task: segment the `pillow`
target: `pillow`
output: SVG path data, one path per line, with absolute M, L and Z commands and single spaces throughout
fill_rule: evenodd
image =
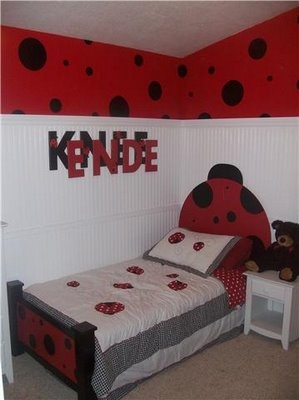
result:
M 143 254 L 143 258 L 180 268 L 201 276 L 206 277 L 210 275 L 221 263 L 229 252 L 241 238 L 237 236 L 219 235 L 195 232 L 182 228 L 178 227 L 173 229 L 160 241 L 151 249 Z
M 240 239 L 234 246 L 227 254 L 221 262 L 218 268 L 222 268 L 226 270 L 230 270 L 242 266 L 250 257 L 251 252 L 252 248 L 252 241 L 248 238 L 240 238 Z

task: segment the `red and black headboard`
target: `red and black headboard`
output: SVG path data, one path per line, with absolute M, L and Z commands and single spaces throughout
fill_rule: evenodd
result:
M 253 254 L 257 254 L 265 248 L 269 246 L 271 242 L 271 236 L 270 225 L 265 210 L 254 194 L 243 185 L 243 178 L 239 169 L 233 165 L 227 164 L 217 164 L 213 166 L 209 172 L 207 181 L 201 183 L 193 189 L 184 202 L 180 213 L 179 226 L 195 231 L 215 234 L 236 235 L 252 239 L 253 243 Z

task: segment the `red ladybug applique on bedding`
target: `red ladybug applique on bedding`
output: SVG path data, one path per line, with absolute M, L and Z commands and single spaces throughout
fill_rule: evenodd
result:
M 95 306 L 95 310 L 102 313 L 110 315 L 123 311 L 125 308 L 125 307 L 122 303 L 116 302 L 102 302 L 104 303 L 99 303 Z
M 137 266 L 131 266 L 127 268 L 127 271 L 134 274 L 139 275 L 143 274 L 144 272 L 144 271 L 141 267 Z

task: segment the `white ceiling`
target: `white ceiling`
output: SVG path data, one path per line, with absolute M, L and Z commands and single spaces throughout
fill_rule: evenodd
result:
M 298 6 L 299 1 L 154 1 L 18 1 L 9 0 L 1 2 L 1 17 L 2 25 L 17 27 L 77 38 L 112 44 L 179 57 L 183 57 L 220 40 L 257 24 Z

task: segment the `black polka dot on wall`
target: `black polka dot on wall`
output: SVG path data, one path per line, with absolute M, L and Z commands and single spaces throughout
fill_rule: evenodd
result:
M 159 100 L 161 98 L 162 94 L 162 88 L 159 82 L 155 81 L 152 81 L 149 85 L 148 89 L 148 93 L 151 99 L 155 101 Z
M 129 106 L 126 100 L 121 96 L 116 96 L 110 101 L 109 108 L 110 116 L 117 117 L 129 117 Z
M 177 70 L 178 74 L 179 77 L 183 78 L 187 75 L 188 71 L 187 67 L 186 66 L 182 64 L 183 65 L 179 65 Z
M 252 40 L 249 46 L 248 51 L 250 57 L 255 60 L 260 59 L 265 55 L 267 49 L 267 45 L 264 39 L 259 38 L 255 38 L 257 39 Z
M 25 38 L 20 44 L 18 50 L 19 58 L 24 67 L 30 70 L 35 71 L 39 70 L 44 67 L 47 60 L 47 54 L 44 45 L 38 40 L 34 38 Z
M 242 84 L 238 81 L 234 80 L 230 80 L 223 86 L 222 93 L 222 98 L 224 102 L 225 103 L 230 106 L 234 106 L 240 103 L 242 99 L 244 94 L 244 90 Z
M 54 98 L 50 100 L 49 106 L 51 111 L 55 113 L 60 112 L 62 108 L 62 104 L 60 100 L 56 98 Z
M 139 67 L 141 67 L 143 64 L 143 57 L 141 55 L 137 54 L 134 59 L 135 65 Z

